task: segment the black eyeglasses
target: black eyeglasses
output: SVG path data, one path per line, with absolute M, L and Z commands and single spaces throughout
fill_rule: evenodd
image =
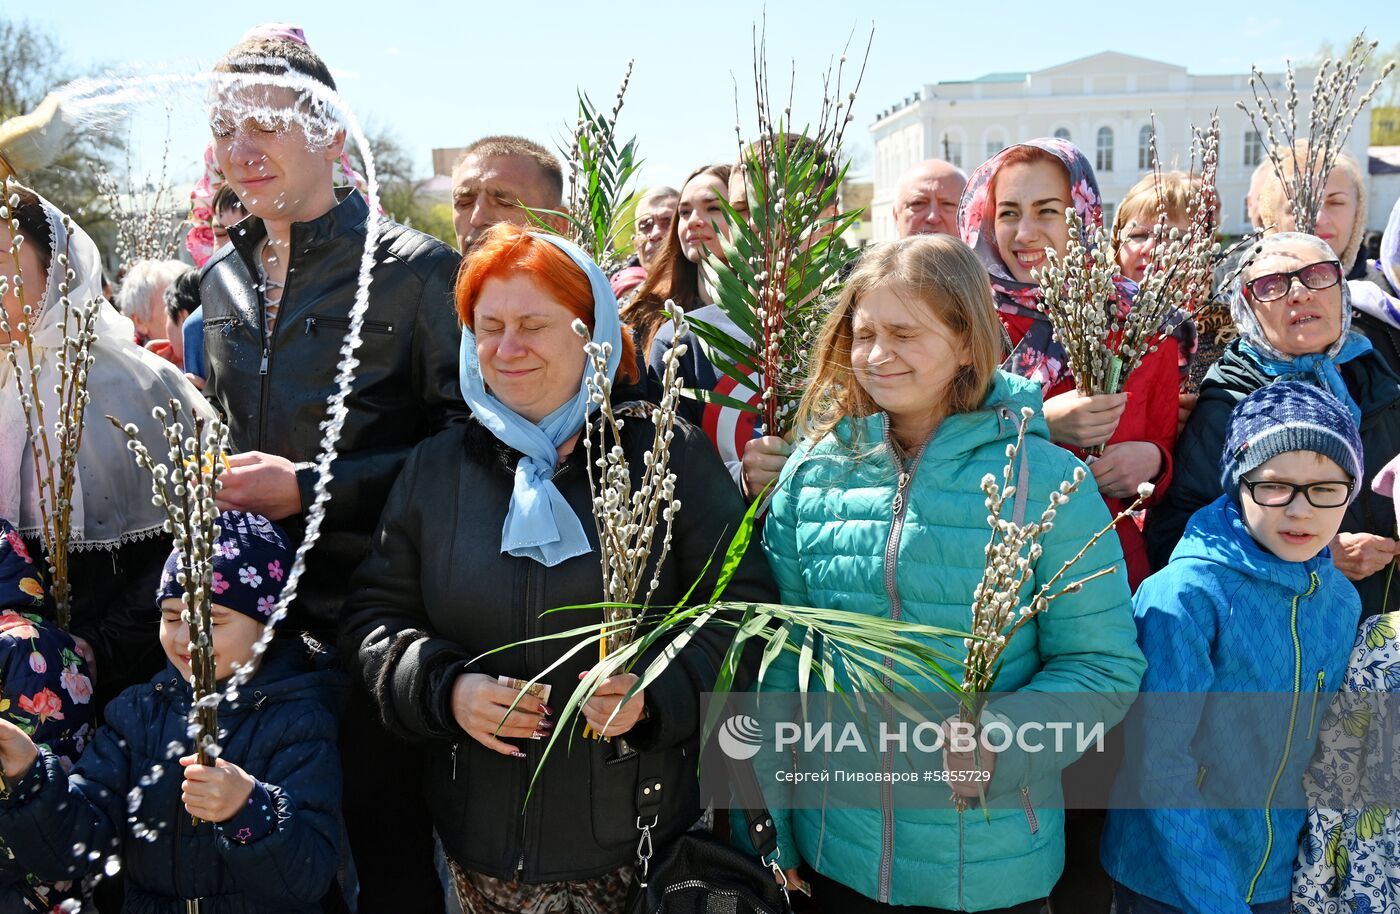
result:
M 1257 505 L 1267 507 L 1283 507 L 1292 503 L 1300 492 L 1310 504 L 1317 508 L 1333 508 L 1347 505 L 1355 483 L 1348 481 L 1328 481 L 1300 484 L 1269 480 L 1251 480 L 1243 477 L 1241 481 L 1249 491 L 1252 499 Z
M 1326 289 L 1338 285 L 1342 277 L 1341 264 L 1337 261 L 1322 261 L 1306 265 L 1298 270 L 1266 274 L 1247 281 L 1245 287 L 1256 302 L 1268 302 L 1284 297 L 1291 289 L 1293 278 L 1298 278 L 1306 288 L 1316 291 Z

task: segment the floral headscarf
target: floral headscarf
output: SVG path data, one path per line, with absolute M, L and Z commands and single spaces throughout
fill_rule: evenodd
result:
M 1016 281 L 997 248 L 994 231 L 989 226 L 995 215 L 989 211 L 991 184 L 1013 145 L 1001 151 L 974 172 L 959 203 L 958 222 L 961 237 L 977 254 L 987 269 L 998 310 L 1004 315 L 1033 318 L 1033 324 L 1002 366 L 1006 369 L 1041 384 L 1048 391 L 1070 375 L 1063 348 L 1055 338 L 1050 321 L 1038 307 L 1042 297 L 1039 284 Z M 1086 227 L 1102 226 L 1101 194 L 1093 171 L 1084 153 L 1069 141 L 1056 138 L 1037 138 L 1018 145 L 1041 149 L 1057 158 L 1068 172 L 1072 204 Z M 1196 326 L 1185 313 L 1176 312 L 1163 323 L 1179 345 L 1179 368 L 1186 365 L 1197 347 Z M 1135 284 L 1120 276 L 1114 280 L 1120 294 L 1119 307 L 1125 315 L 1138 290 Z
M 1017 146 L 1010 146 L 995 155 L 976 170 L 968 181 L 959 205 L 958 224 L 961 237 L 976 253 L 988 271 L 998 311 L 1004 315 L 1034 318 L 1034 323 L 1004 366 L 1015 373 L 1039 382 L 1047 391 L 1069 375 L 1064 350 L 1054 338 L 1051 322 L 1037 307 L 1041 297 L 1040 285 L 1016 280 L 998 250 L 992 225 L 993 221 L 991 190 L 996 175 L 1008 155 Z M 1073 206 L 1086 226 L 1102 225 L 1101 194 L 1088 158 L 1072 142 L 1057 138 L 1038 138 L 1016 145 L 1034 147 L 1052 155 L 1063 164 L 1068 174 Z M 1128 280 L 1122 280 L 1125 306 L 1137 289 Z

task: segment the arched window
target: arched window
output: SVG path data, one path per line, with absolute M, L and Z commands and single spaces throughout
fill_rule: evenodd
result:
M 1154 132 L 1151 125 L 1145 125 L 1139 130 L 1138 143 L 1138 169 L 1144 171 L 1152 168 L 1152 161 L 1151 148 Z
M 1068 128 L 1060 127 L 1053 132 L 1053 137 L 1061 140 L 1071 141 L 1071 134 Z
M 1263 161 L 1263 144 L 1260 134 L 1255 130 L 1250 129 L 1245 135 L 1243 154 L 1243 164 L 1248 167 L 1256 167 Z
M 1108 172 L 1113 170 L 1113 155 L 1114 139 L 1113 130 L 1109 127 L 1105 126 L 1098 129 L 1096 136 L 1096 146 L 1095 167 L 1096 171 Z

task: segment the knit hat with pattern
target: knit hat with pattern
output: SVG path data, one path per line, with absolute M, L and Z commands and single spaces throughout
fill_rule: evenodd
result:
M 1292 451 L 1310 451 L 1326 456 L 1338 464 L 1356 484 L 1350 496 L 1353 500 L 1359 492 L 1364 463 L 1362 445 L 1357 426 L 1346 406 L 1329 393 L 1309 384 L 1293 381 L 1278 381 L 1259 389 L 1237 404 L 1231 416 L 1220 467 L 1223 490 L 1238 502 L 1240 478 L 1276 456 Z

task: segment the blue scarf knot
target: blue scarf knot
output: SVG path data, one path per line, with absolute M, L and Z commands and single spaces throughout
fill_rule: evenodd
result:
M 486 391 L 476 350 L 476 337 L 470 330 L 463 328 L 459 364 L 461 393 L 476 419 L 503 443 L 523 454 L 515 469 L 512 495 L 502 533 L 501 553 L 532 559 L 548 567 L 593 551 L 580 520 L 553 482 L 559 447 L 577 433 L 597 406 L 590 400 L 586 378 L 592 367 L 586 362 L 577 393 L 537 424 L 524 418 Z M 621 327 L 618 304 L 604 273 L 580 248 L 559 237 L 531 231 L 530 236 L 558 247 L 588 276 L 594 300 L 593 343 L 612 345 L 607 364 L 608 379 L 614 379 L 621 357 Z
M 1330 393 L 1347 406 L 1359 428 L 1361 417 L 1361 409 L 1348 390 L 1337 366 L 1372 351 L 1373 347 L 1369 340 L 1355 332 L 1348 332 L 1343 346 L 1335 356 L 1319 353 L 1296 356 L 1289 359 L 1275 359 L 1261 352 L 1246 339 L 1240 338 L 1240 348 L 1254 360 L 1268 376 L 1277 380 L 1294 380 L 1312 384 Z

